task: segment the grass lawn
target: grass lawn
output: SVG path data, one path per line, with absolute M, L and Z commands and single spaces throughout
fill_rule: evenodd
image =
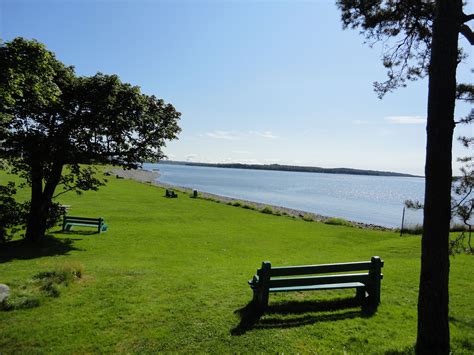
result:
M 0 282 L 14 287 L 30 279 L 39 272 L 52 270 L 62 265 L 79 264 L 85 268 L 81 279 L 62 288 L 60 296 L 44 298 L 39 307 L 0 312 L 0 353 L 81 353 L 178 351 L 187 352 L 245 352 L 394 353 L 411 351 L 416 338 L 416 315 L 420 252 L 420 237 L 399 237 L 396 233 L 365 230 L 342 226 L 336 226 L 271 215 L 201 199 L 193 199 L 181 193 L 177 199 L 164 198 L 164 189 L 127 180 L 110 179 L 109 184 L 98 192 L 90 192 L 80 196 L 64 195 L 60 202 L 72 205 L 71 215 L 105 218 L 110 230 L 102 234 L 89 234 L 90 229 L 63 234 L 58 229 L 51 231 L 61 242 L 35 253 L 9 249 L 0 251 Z M 348 300 L 356 293 L 352 290 L 297 293 L 270 295 L 270 311 L 248 329 L 240 327 L 242 311 L 253 297 L 247 283 L 263 260 L 270 260 L 274 266 L 369 260 L 372 255 L 379 255 L 385 262 L 381 293 L 382 303 L 374 315 L 368 316 Z M 455 353 L 474 353 L 474 347 L 474 257 L 459 255 L 451 259 L 450 306 L 452 348 Z M 5 182 L 5 175 L 0 175 L 0 182 Z

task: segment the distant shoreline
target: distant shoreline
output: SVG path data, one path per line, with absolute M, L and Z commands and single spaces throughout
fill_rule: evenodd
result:
M 370 176 L 401 177 L 411 177 L 424 178 L 423 176 L 401 173 L 385 171 L 344 168 L 327 168 L 303 166 L 284 165 L 276 164 L 263 165 L 257 164 L 226 163 L 207 163 L 189 162 L 164 160 L 159 162 L 160 164 L 193 166 L 204 167 L 226 168 L 259 170 L 278 171 L 300 172 L 313 173 L 336 174 L 361 175 Z
M 325 223 L 325 222 L 332 218 L 332 217 L 322 215 L 312 212 L 258 202 L 234 198 L 201 191 L 198 191 L 200 197 L 206 199 L 220 202 L 221 203 L 231 204 L 238 202 L 244 205 L 248 205 L 253 206 L 256 210 L 260 210 L 266 207 L 269 207 L 276 212 L 283 213 L 290 217 L 302 218 L 306 218 L 310 217 L 312 221 Z M 160 175 L 157 171 L 153 171 L 141 169 L 131 170 L 125 170 L 118 168 L 112 168 L 109 173 L 117 177 L 134 180 L 142 183 L 146 183 L 165 188 L 171 188 L 182 192 L 187 192 L 190 196 L 193 190 L 194 189 L 186 187 L 173 185 L 161 182 L 157 180 Z M 394 228 L 373 224 L 346 220 L 353 225 L 353 227 L 365 229 L 390 231 Z

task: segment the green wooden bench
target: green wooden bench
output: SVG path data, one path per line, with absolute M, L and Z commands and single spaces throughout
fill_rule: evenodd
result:
M 373 256 L 370 261 L 329 264 L 279 267 L 272 267 L 271 263 L 267 261 L 263 262 L 261 268 L 257 270 L 257 274 L 248 282 L 253 292 L 253 300 L 258 307 L 263 311 L 268 305 L 269 293 L 276 292 L 309 291 L 339 289 L 347 289 L 352 288 L 356 289 L 356 297 L 362 301 L 366 301 L 369 305 L 377 307 L 380 302 L 380 287 L 383 276 L 381 272 L 384 262 L 377 256 Z M 356 273 L 342 274 L 345 272 L 352 272 L 355 271 L 367 271 L 363 273 Z M 331 275 L 308 276 L 308 275 L 327 274 L 329 273 L 336 273 Z
M 172 190 L 170 190 L 166 189 L 165 197 L 170 198 L 176 198 L 179 196 Z
M 103 218 L 90 218 L 82 217 L 68 216 L 64 216 L 62 230 L 65 231 L 70 231 L 73 226 L 95 227 L 99 233 L 107 231 L 108 227 Z

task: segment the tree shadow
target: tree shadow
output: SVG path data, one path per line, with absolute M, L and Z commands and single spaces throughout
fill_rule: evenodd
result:
M 81 239 L 66 238 L 62 239 L 55 238 L 51 236 L 45 236 L 45 239 L 37 243 L 29 243 L 22 239 L 20 240 L 16 240 L 0 244 L 0 264 L 16 260 L 24 260 L 37 258 L 47 256 L 66 255 L 73 250 L 83 250 L 73 246 L 74 241 Z
M 360 317 L 367 318 L 375 314 L 377 307 L 369 306 L 366 301 L 361 301 L 354 297 L 334 300 L 304 301 L 296 301 L 282 302 L 271 305 L 264 312 L 266 316 L 262 319 L 263 313 L 252 300 L 244 307 L 235 311 L 240 317 L 240 322 L 236 327 L 231 330 L 231 335 L 238 336 L 245 334 L 248 330 L 255 329 L 288 328 L 302 326 L 319 322 L 335 321 Z M 359 311 L 353 308 L 360 307 Z M 348 310 L 344 312 L 339 312 L 342 310 Z M 324 314 L 316 314 L 324 312 Z M 326 312 L 334 312 L 329 314 Z

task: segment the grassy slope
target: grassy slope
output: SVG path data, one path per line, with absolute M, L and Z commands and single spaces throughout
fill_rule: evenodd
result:
M 377 353 L 389 351 L 407 351 L 414 344 L 416 333 L 416 311 L 420 245 L 419 237 L 400 238 L 394 233 L 372 231 L 308 222 L 270 215 L 180 195 L 179 199 L 165 199 L 163 189 L 130 181 L 112 179 L 106 188 L 82 196 L 66 195 L 61 202 L 72 205 L 71 215 L 105 217 L 110 229 L 106 234 L 54 234 L 60 238 L 72 238 L 74 249 L 62 255 L 38 257 L 26 260 L 4 258 L 0 268 L 0 282 L 10 284 L 30 278 L 39 271 L 46 271 L 63 262 L 79 262 L 85 266 L 85 275 L 81 281 L 64 290 L 59 298 L 46 300 L 40 307 L 0 313 L 0 352 L 152 352 L 161 350 L 229 352 L 330 352 Z M 380 255 L 385 261 L 381 306 L 376 314 L 366 318 L 357 307 L 325 311 L 318 307 L 318 301 L 352 297 L 353 291 L 306 292 L 270 296 L 273 313 L 266 314 L 253 328 L 240 335 L 232 335 L 240 320 L 238 313 L 251 299 L 251 292 L 246 282 L 264 259 L 276 265 L 286 265 L 367 260 L 373 255 Z M 456 256 L 451 263 L 451 328 L 453 351 L 470 353 L 474 351 L 474 306 L 471 298 L 474 288 L 472 277 L 474 258 L 467 256 Z

